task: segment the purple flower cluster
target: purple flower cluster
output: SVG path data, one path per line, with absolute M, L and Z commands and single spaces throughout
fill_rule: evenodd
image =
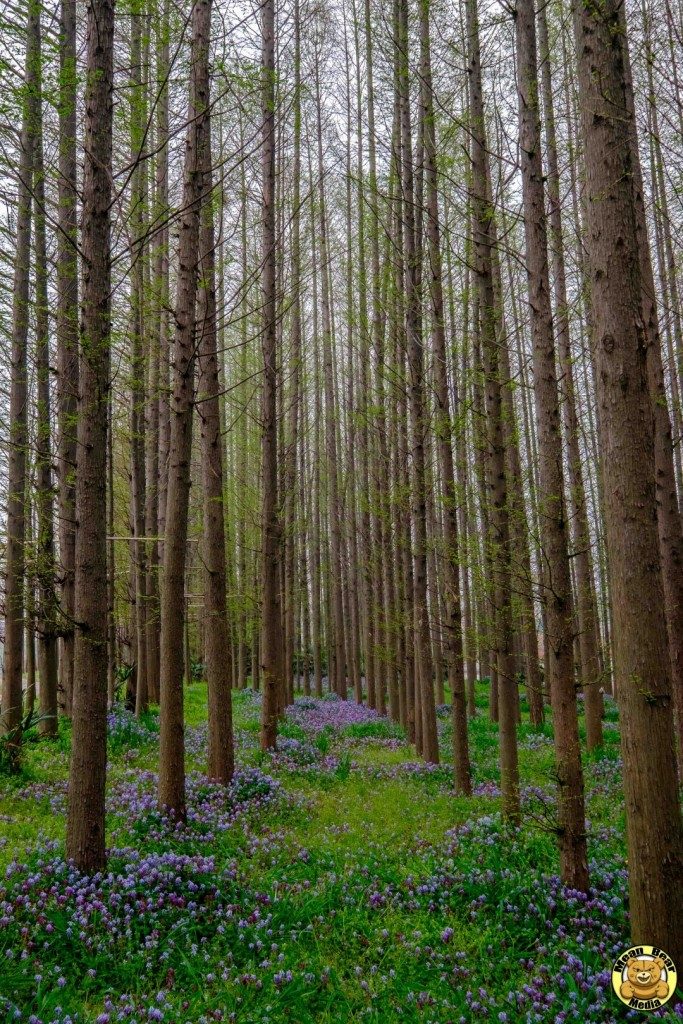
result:
M 286 795 L 280 783 L 256 767 L 243 767 L 236 770 L 228 788 L 210 781 L 197 771 L 186 775 L 187 822 L 184 826 L 159 811 L 157 800 L 157 777 L 155 773 L 129 770 L 121 781 L 113 787 L 107 802 L 107 810 L 119 823 L 119 828 L 114 830 L 114 836 L 130 834 L 131 826 L 148 839 L 164 842 L 170 834 L 177 838 L 190 837 L 194 843 L 209 844 L 247 817 L 255 818 L 268 807 L 297 803 L 295 799 Z
M 377 711 L 350 700 L 342 700 L 332 695 L 324 699 L 304 697 L 295 699 L 294 704 L 287 708 L 287 717 L 307 733 L 316 734 L 326 730 L 339 732 L 350 726 L 384 721 Z
M 294 774 L 302 774 L 328 775 L 337 771 L 340 762 L 337 756 L 324 752 L 307 739 L 302 740 L 292 737 L 279 736 L 277 742 L 276 750 L 269 754 L 271 770 Z
M 107 714 L 107 728 L 109 745 L 116 749 L 127 747 L 131 749 L 137 746 L 145 746 L 158 740 L 158 722 L 150 717 L 143 719 L 137 717 L 130 711 L 121 705 L 116 704 Z
M 33 803 L 46 803 L 53 815 L 65 814 L 68 788 L 68 780 L 56 780 L 48 782 L 32 782 L 23 787 L 14 794 L 17 801 L 21 802 L 26 801 Z

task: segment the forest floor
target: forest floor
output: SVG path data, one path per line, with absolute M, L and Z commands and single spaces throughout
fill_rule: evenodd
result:
M 475 795 L 469 799 L 453 797 L 450 764 L 430 768 L 416 759 L 400 728 L 354 703 L 298 697 L 286 718 L 276 754 L 263 754 L 258 750 L 259 694 L 242 690 L 234 699 L 238 770 L 228 794 L 203 776 L 207 742 L 205 685 L 187 688 L 188 825 L 175 827 L 155 809 L 158 720 L 152 711 L 141 722 L 118 710 L 109 719 L 108 871 L 94 880 L 80 876 L 63 861 L 69 734 L 64 722 L 57 741 L 28 743 L 21 778 L 0 779 L 0 1022 L 30 1024 L 115 1024 L 238 1022 L 242 1024 L 328 1024 L 345 1022 L 467 1024 L 471 1021 L 608 1024 L 629 1019 L 682 1019 L 683 1001 L 657 1015 L 625 1010 L 611 991 L 611 963 L 629 944 L 617 712 L 608 702 L 604 750 L 585 760 L 592 888 L 588 896 L 561 887 L 554 836 L 553 753 L 550 725 L 536 732 L 525 722 L 519 729 L 524 825 L 514 833 L 503 829 L 500 814 L 497 726 L 488 721 L 485 685 L 478 686 L 479 716 L 470 723 Z M 449 708 L 439 708 L 439 732 L 444 763 L 450 761 L 451 735 Z

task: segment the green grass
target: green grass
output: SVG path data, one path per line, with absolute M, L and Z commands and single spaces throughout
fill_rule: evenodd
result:
M 258 750 L 259 709 L 249 691 L 233 695 L 239 763 L 257 765 L 280 781 L 283 790 L 268 804 L 250 806 L 228 828 L 196 824 L 184 832 L 168 831 L 153 812 L 130 815 L 118 808 L 108 817 L 109 836 L 117 847 L 132 846 L 147 854 L 169 851 L 193 857 L 211 856 L 218 893 L 205 904 L 189 889 L 197 910 L 174 910 L 163 927 L 152 929 L 150 909 L 133 918 L 119 941 L 96 931 L 90 953 L 66 932 L 66 918 L 57 919 L 58 940 L 30 955 L 41 961 L 40 985 L 16 957 L 4 958 L 12 935 L 0 929 L 0 993 L 15 1001 L 25 1022 L 33 1012 L 43 1024 L 93 1023 L 112 997 L 125 1016 L 110 1012 L 109 1021 L 147 1022 L 150 1006 L 160 1006 L 166 1024 L 207 1024 L 214 1019 L 250 1024 L 398 1024 L 457 1024 L 482 1019 L 526 1023 L 529 1006 L 518 1009 L 509 1001 L 528 979 L 527 957 L 558 1000 L 543 1006 L 539 1022 L 553 1024 L 560 1009 L 579 1014 L 564 1019 L 604 1024 L 624 1018 L 607 994 L 596 994 L 599 973 L 609 967 L 611 947 L 628 940 L 623 903 L 623 814 L 618 794 L 618 731 L 607 730 L 604 751 L 585 759 L 594 876 L 601 893 L 614 885 L 619 902 L 581 926 L 570 904 L 549 911 L 544 901 L 559 866 L 554 837 L 533 803 L 525 803 L 525 827 L 513 835 L 499 824 L 500 801 L 491 788 L 467 800 L 453 795 L 449 767 L 425 773 L 398 726 L 384 721 L 357 724 L 311 737 L 294 721 L 284 723 L 280 735 L 317 752 L 313 765 L 283 763 Z M 28 745 L 20 778 L 0 779 L 0 869 L 15 859 L 33 864 L 46 839 L 64 842 L 64 804 L 50 790 L 64 787 L 68 769 L 69 729 L 62 722 L 58 741 Z M 154 793 L 145 773 L 156 769 L 158 719 L 152 711 L 139 728 L 124 720 L 109 743 L 110 793 L 139 780 L 144 792 Z M 486 685 L 477 686 L 478 717 L 469 724 L 474 784 L 495 784 L 499 778 L 497 726 L 488 721 Z M 534 731 L 526 721 L 519 727 L 521 784 L 553 792 L 552 726 Z M 189 729 L 200 730 L 206 720 L 206 686 L 197 682 L 185 689 L 185 716 Z M 193 742 L 187 771 L 203 773 L 206 752 Z M 450 720 L 439 720 L 442 758 L 451 758 Z M 556 985 L 568 951 L 578 957 L 561 990 Z M 233 902 L 237 910 L 216 917 L 214 900 Z M 173 891 L 185 893 L 187 881 L 179 879 Z M 576 978 L 592 979 L 587 994 Z M 54 968 L 64 977 L 64 986 L 56 986 Z

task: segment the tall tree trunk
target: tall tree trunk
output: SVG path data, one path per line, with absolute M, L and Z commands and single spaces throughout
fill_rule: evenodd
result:
M 107 513 L 107 529 L 108 533 L 107 546 L 108 571 L 107 576 L 107 601 L 108 605 L 107 628 L 107 702 L 110 709 L 114 704 L 116 697 L 116 671 L 117 667 L 116 632 L 116 595 L 115 584 L 116 570 L 114 528 L 114 466 L 113 449 L 112 404 L 110 400 L 108 412 L 107 463 L 107 493 L 106 497 Z
M 424 124 L 427 231 L 429 246 L 429 286 L 432 309 L 432 340 L 434 351 L 434 370 L 436 401 L 435 427 L 444 496 L 444 582 L 446 609 L 444 622 L 448 681 L 451 692 L 455 781 L 456 792 L 466 795 L 471 793 L 460 598 L 459 543 L 457 517 L 457 496 L 452 444 L 453 428 L 448 390 L 439 214 L 437 182 L 436 149 L 430 46 L 430 0 L 421 0 L 421 97 Z
M 148 538 L 149 559 L 146 573 L 147 637 L 146 643 L 148 696 L 151 701 L 158 702 L 160 679 L 160 630 L 159 571 L 161 548 L 159 540 L 162 493 L 165 497 L 166 459 L 162 457 L 162 406 L 168 408 L 168 397 L 164 387 L 168 376 L 168 224 L 168 103 L 169 17 L 167 0 L 162 0 L 157 39 L 156 89 L 157 93 L 156 143 L 157 147 L 154 202 L 154 222 L 160 221 L 154 242 L 152 307 L 154 311 L 154 321 L 150 335 L 150 351 L 145 430 L 146 452 L 145 461 L 146 486 L 145 531 Z
M 291 348 L 292 376 L 284 486 L 286 506 L 285 562 L 285 650 L 284 663 L 287 685 L 292 679 L 296 634 L 297 567 L 296 562 L 297 536 L 296 518 L 299 405 L 302 354 L 301 349 L 301 122 L 301 32 L 299 0 L 295 0 L 294 13 L 294 64 L 293 161 L 291 271 L 292 312 L 291 317 Z
M 201 423 L 201 439 L 203 502 L 203 540 L 205 659 L 208 696 L 208 777 L 227 785 L 234 772 L 234 745 L 232 725 L 232 690 L 230 640 L 227 619 L 226 588 L 226 552 L 224 518 L 223 443 L 221 434 L 220 393 L 217 347 L 215 269 L 215 240 L 212 185 L 212 160 L 210 120 L 207 112 L 203 142 L 204 200 L 200 241 L 201 271 L 197 315 L 197 328 L 199 335 L 198 411 Z
M 17 222 L 13 287 L 10 397 L 9 408 L 9 456 L 8 463 L 5 574 L 5 644 L 2 689 L 2 731 L 9 735 L 9 752 L 14 767 L 18 767 L 21 739 L 25 610 L 25 559 L 28 426 L 27 415 L 27 354 L 29 319 L 29 297 L 32 199 L 35 155 L 35 136 L 39 99 L 38 66 L 39 56 L 40 6 L 32 0 L 28 7 L 22 122 L 19 145 L 17 204 Z
M 630 133 L 632 177 L 642 292 L 642 311 L 647 343 L 647 374 L 654 421 L 655 490 L 662 576 L 671 668 L 673 704 L 678 739 L 679 775 L 683 769 L 683 530 L 676 487 L 672 442 L 672 430 L 662 364 L 660 331 L 644 201 L 644 193 L 635 119 L 635 106 L 625 18 L 622 10 L 620 15 L 624 53 L 625 95 Z
M 477 0 L 467 0 L 468 67 L 471 111 L 472 208 L 475 251 L 475 265 L 484 373 L 487 431 L 486 486 L 489 502 L 490 536 L 487 540 L 488 556 L 493 586 L 496 657 L 491 667 L 491 688 L 499 687 L 501 785 L 504 816 L 511 821 L 518 821 L 520 810 L 516 728 L 517 724 L 516 684 L 512 646 L 511 555 L 502 403 L 499 347 L 507 344 L 494 292 L 492 262 L 494 238 L 494 212 L 490 192 L 481 71 Z M 494 680 L 494 669 L 499 678 Z
M 261 92 L 262 137 L 261 142 L 262 200 L 262 261 L 261 265 L 263 384 L 262 407 L 262 575 L 262 640 L 260 654 L 263 684 L 263 695 L 261 725 L 261 747 L 270 750 L 276 745 L 280 691 L 284 681 L 280 678 L 281 658 L 281 626 L 279 580 L 281 547 L 281 531 L 278 507 L 277 480 L 278 460 L 277 411 L 277 336 L 275 194 L 275 15 L 274 0 L 264 0 L 261 10 L 262 43 Z
M 85 107 L 83 201 L 81 243 L 83 275 L 77 442 L 79 455 L 76 488 L 77 533 L 75 555 L 75 633 L 72 743 L 66 841 L 66 854 L 82 872 L 102 871 L 105 861 L 106 710 L 107 706 L 107 551 L 106 508 L 108 409 L 110 394 L 110 334 L 111 256 L 110 243 L 114 14 L 114 0 L 89 0 L 87 11 L 87 65 Z
M 370 0 L 364 0 L 364 28 L 367 88 L 368 148 L 368 170 L 367 185 L 370 213 L 369 220 L 371 307 L 371 347 L 376 353 L 381 347 L 382 320 L 379 233 L 380 228 L 378 204 L 379 200 L 377 169 L 377 142 L 375 120 L 376 93 L 375 82 L 373 34 Z M 384 683 L 379 661 L 380 625 L 382 610 L 380 571 L 381 550 L 378 546 L 378 539 L 381 535 L 381 522 L 378 509 L 371 507 L 371 483 L 369 475 L 367 481 L 366 500 L 368 504 L 367 525 L 368 532 L 367 541 L 368 552 L 367 571 L 370 575 L 368 594 L 366 673 L 368 684 L 368 705 L 374 707 L 381 703 Z M 371 357 L 368 349 L 367 365 L 363 367 L 366 389 L 365 421 L 368 432 L 373 414 L 370 375 Z M 367 324 L 367 305 L 361 311 L 361 315 Z M 362 284 L 365 290 L 366 281 L 364 276 Z M 363 154 L 359 148 L 359 162 Z
M 55 569 L 51 434 L 50 359 L 48 299 L 48 264 L 47 260 L 43 145 L 42 83 L 40 79 L 36 85 L 37 91 L 34 170 L 35 276 L 36 310 L 35 314 L 37 399 L 36 428 L 36 457 L 35 461 L 37 530 L 36 547 L 38 586 L 38 665 L 40 684 L 41 735 L 56 736 L 58 727 L 58 605 L 55 587 Z M 39 20 L 37 27 L 37 60 L 38 76 L 42 74 L 41 33 Z
M 671 674 L 656 516 L 654 430 L 647 375 L 647 336 L 643 322 L 641 273 L 632 174 L 632 135 L 626 91 L 620 3 L 607 0 L 599 10 L 575 0 L 573 9 L 587 194 L 586 211 L 600 411 L 599 423 L 603 461 L 606 530 L 613 597 L 615 681 L 620 711 L 626 809 L 631 930 L 633 941 L 656 943 L 679 963 L 683 958 L 683 866 L 682 852 L 683 828 L 677 794 L 673 717 L 671 713 Z M 647 772 L 642 771 L 641 752 L 647 751 Z M 653 779 L 659 799 L 651 800 Z
M 78 74 L 76 64 L 76 0 L 61 0 L 59 32 L 59 139 L 58 220 L 56 274 L 57 295 L 58 435 L 57 457 L 59 477 L 58 512 L 59 520 L 59 544 L 61 567 L 61 603 L 63 616 L 61 656 L 59 663 L 59 703 L 65 714 L 71 715 L 74 663 L 74 629 L 75 599 L 74 585 L 76 520 L 75 495 L 77 453 L 76 434 L 76 412 L 79 389 L 78 333 L 77 180 L 77 94 Z
M 147 250 L 145 239 L 146 162 L 142 159 L 146 126 L 146 105 L 143 90 L 142 55 L 143 17 L 144 6 L 142 0 L 134 0 L 131 11 L 131 60 L 130 105 L 131 159 L 134 166 L 131 183 L 132 258 L 131 305 L 131 388 L 130 421 L 132 526 L 134 539 L 131 549 L 134 557 L 136 661 L 137 672 L 136 715 L 146 711 L 148 705 L 146 599 L 146 560 L 145 521 L 146 497 L 145 462 L 145 354 L 146 316 L 144 286 L 144 272 Z
M 584 694 L 587 750 L 591 751 L 602 744 L 602 703 L 600 688 L 602 674 L 599 654 L 596 605 L 591 552 L 591 542 L 579 439 L 579 423 L 576 404 L 576 394 L 571 346 L 564 252 L 560 189 L 552 86 L 551 63 L 546 9 L 542 4 L 538 11 L 539 44 L 542 67 L 542 87 L 548 166 L 548 197 L 550 209 L 550 234 L 554 271 L 555 313 L 560 362 L 562 370 L 564 399 L 563 406 L 569 478 L 569 496 L 573 533 L 581 678 Z
M 329 257 L 327 237 L 327 213 L 325 195 L 322 138 L 322 119 L 319 68 L 316 60 L 315 75 L 315 85 L 318 173 L 319 177 L 318 224 L 320 252 L 323 359 L 323 373 L 325 404 L 325 441 L 328 496 L 328 516 L 330 543 L 330 568 L 329 577 L 332 611 L 331 631 L 334 644 L 335 675 L 330 674 L 330 688 L 344 700 L 347 695 L 347 679 L 345 649 L 345 631 L 342 588 L 341 531 L 341 516 L 337 456 L 337 418 L 333 376 L 333 346 L 329 276 Z
M 321 534 L 320 511 L 321 478 L 320 467 L 320 435 L 322 412 L 319 360 L 318 306 L 317 235 L 316 230 L 314 196 L 310 148 L 310 142 L 308 148 L 308 176 L 311 199 L 310 238 L 312 257 L 312 330 L 314 401 L 312 490 L 313 494 L 312 511 L 311 545 L 312 631 L 314 686 L 316 697 L 322 697 L 322 618 L 321 595 Z
M 346 334 L 347 364 L 347 420 L 348 440 L 347 449 L 349 454 L 346 503 L 348 527 L 348 584 L 346 590 L 346 601 L 348 605 L 347 658 L 350 680 L 356 701 L 362 702 L 360 659 L 360 624 L 358 586 L 359 551 L 358 536 L 358 519 L 356 441 L 358 434 L 356 389 L 357 379 L 355 363 L 356 339 L 358 323 L 354 305 L 353 186 L 353 120 L 352 85 L 348 39 L 345 31 L 346 99 L 346 193 L 345 214 L 346 256 L 345 261 L 347 328 Z M 358 27 L 356 21 L 356 51 L 358 48 Z
M 180 820 L 185 817 L 185 797 L 183 663 L 188 507 L 190 489 L 196 322 L 196 304 L 199 260 L 200 211 L 204 180 L 202 161 L 207 130 L 209 95 L 209 55 L 211 20 L 211 0 L 195 0 L 192 15 L 191 65 L 182 206 L 179 230 L 177 285 L 173 350 L 173 388 L 171 407 L 168 482 L 165 516 L 168 527 L 165 535 L 161 611 L 160 742 L 158 796 L 160 806 Z
M 550 645 L 550 684 L 553 715 L 556 775 L 558 787 L 558 834 L 561 874 L 565 884 L 585 892 L 589 888 L 583 780 L 579 739 L 573 649 L 572 596 L 564 492 L 562 443 L 549 277 L 537 71 L 537 53 L 534 0 L 516 0 L 516 44 L 518 68 L 519 127 L 526 251 L 526 265 L 533 351 L 534 390 L 539 452 L 539 509 L 548 631 L 543 639 Z
M 399 85 L 401 104 L 402 197 L 406 292 L 406 322 L 408 347 L 410 414 L 412 458 L 412 487 L 414 546 L 414 585 L 417 664 L 419 675 L 423 735 L 423 757 L 430 763 L 439 763 L 439 756 L 430 648 L 430 632 L 427 597 L 426 469 L 425 464 L 425 438 L 427 423 L 424 392 L 424 363 L 420 321 L 417 257 L 409 79 L 409 56 L 408 49 L 409 31 L 407 1 L 398 0 L 398 36 Z

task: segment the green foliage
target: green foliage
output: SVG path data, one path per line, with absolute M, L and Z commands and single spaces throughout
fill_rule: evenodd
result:
M 596 975 L 607 967 L 607 954 L 599 952 L 594 929 L 609 928 L 607 943 L 626 941 L 623 820 L 616 728 L 607 729 L 605 749 L 585 759 L 593 877 L 609 907 L 592 916 L 557 897 L 555 841 L 535 816 L 527 796 L 524 827 L 514 834 L 501 827 L 495 783 L 498 778 L 498 729 L 483 712 L 470 722 L 471 757 L 478 794 L 468 799 L 453 796 L 450 764 L 451 724 L 448 716 L 438 720 L 444 765 L 426 771 L 406 744 L 400 728 L 383 720 L 354 724 L 336 732 L 325 726 L 313 737 L 290 719 L 281 723 L 282 753 L 263 753 L 258 749 L 259 699 L 250 689 L 233 693 L 238 763 L 243 766 L 233 790 L 222 799 L 205 779 L 206 686 L 198 682 L 184 689 L 193 815 L 186 829 L 163 828 L 154 800 L 154 780 L 128 764 L 131 748 L 140 748 L 145 767 L 155 769 L 158 720 L 154 708 L 139 720 L 117 708 L 110 718 L 110 804 L 127 792 L 132 811 L 111 810 L 108 823 L 113 877 L 133 878 L 134 870 L 123 865 L 129 847 L 133 864 L 154 855 L 212 859 L 207 877 L 175 867 L 162 926 L 153 929 L 146 918 L 156 906 L 142 885 L 136 897 L 141 909 L 118 934 L 114 950 L 102 929 L 91 951 L 67 937 L 67 910 L 51 911 L 54 940 L 41 950 L 42 980 L 38 985 L 19 959 L 4 955 L 10 933 L 0 934 L 0 992 L 40 1020 L 92 1024 L 105 1013 L 108 996 L 126 1019 L 198 1024 L 219 1014 L 242 1024 L 422 1024 L 477 1019 L 526 1020 L 526 1011 L 509 1004 L 509 996 L 532 979 L 522 961 L 547 969 L 549 978 L 566 977 L 551 1013 L 577 1009 L 581 1021 L 612 1024 L 611 1007 L 596 1001 Z M 22 791 L 12 779 L 0 780 L 0 866 L 28 857 L 35 872 L 45 836 L 62 842 L 69 728 L 62 722 L 57 743 L 26 743 L 26 777 L 38 780 Z M 526 722 L 518 729 L 523 785 L 552 795 L 552 730 L 549 722 L 538 732 Z M 202 820 L 205 807 L 243 815 L 221 828 Z M 296 762 L 297 743 L 319 753 L 319 760 Z M 579 967 L 561 976 L 567 955 L 575 957 Z M 487 685 L 477 684 L 477 703 L 486 706 Z M 214 906 L 221 898 L 232 910 L 218 914 Z M 149 809 L 131 791 L 146 793 Z M 182 896 L 194 909 L 174 903 Z M 487 1014 L 471 1006 L 478 998 Z M 153 1006 L 163 1017 L 147 1017 Z M 588 924 L 572 925 L 574 915 Z
M 323 754 L 327 754 L 330 750 L 332 745 L 333 731 L 328 725 L 324 729 L 319 732 L 315 738 L 314 743 L 318 750 Z
M 23 746 L 39 741 L 38 724 L 46 718 L 34 710 L 28 710 L 18 725 L 0 736 L 0 776 L 15 776 L 23 774 L 24 754 Z
M 405 739 L 405 732 L 401 726 L 388 720 L 381 719 L 375 722 L 369 722 L 353 724 L 346 727 L 342 730 L 342 735 L 355 738 L 364 738 L 391 739 L 389 738 L 401 739 Z
M 351 770 L 351 757 L 347 750 L 341 757 L 335 770 L 335 776 L 340 781 L 346 781 L 349 777 Z
M 205 666 L 203 662 L 191 656 L 190 661 L 190 668 L 191 678 L 190 682 L 194 683 L 203 681 L 205 678 Z
M 108 715 L 108 747 L 111 754 L 127 751 L 151 744 L 158 739 L 159 725 L 157 712 L 151 709 L 137 716 L 120 705 L 115 705 Z

